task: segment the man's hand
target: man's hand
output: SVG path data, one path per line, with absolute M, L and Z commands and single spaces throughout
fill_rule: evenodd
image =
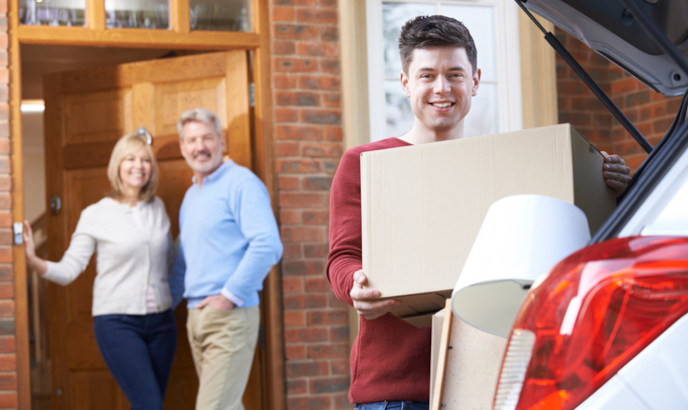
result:
M 209 305 L 218 310 L 223 311 L 228 311 L 234 309 L 234 303 L 221 294 L 209 296 L 202 300 L 197 306 L 198 309 L 201 309 L 207 305 Z
M 374 320 L 386 314 L 392 309 L 401 303 L 393 299 L 375 301 L 371 299 L 380 298 L 380 291 L 372 289 L 362 289 L 367 283 L 367 279 L 363 271 L 355 271 L 353 278 L 353 287 L 350 293 L 354 307 L 361 316 L 368 320 Z
M 625 190 L 630 180 L 630 168 L 625 165 L 625 161 L 617 155 L 610 155 L 603 151 L 601 152 L 604 156 L 603 175 L 607 186 L 611 187 L 616 193 L 617 197 L 621 195 Z

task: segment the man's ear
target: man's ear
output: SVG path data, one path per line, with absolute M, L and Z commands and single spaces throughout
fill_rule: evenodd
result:
M 479 67 L 474 74 L 473 77 L 472 96 L 476 96 L 478 90 L 481 77 L 481 70 Z
M 407 98 L 410 98 L 410 91 L 408 85 L 409 80 L 407 75 L 405 74 L 403 70 L 400 73 L 400 81 L 404 94 Z

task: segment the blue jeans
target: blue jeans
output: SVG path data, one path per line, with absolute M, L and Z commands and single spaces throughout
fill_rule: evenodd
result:
M 355 405 L 355 410 L 429 410 L 429 402 L 413 401 L 387 401 L 385 402 L 368 403 L 358 404 Z
M 142 315 L 130 315 L 120 314 L 100 315 L 94 317 L 94 331 L 100 351 L 110 371 L 132 406 L 132 410 L 162 410 L 164 397 L 176 349 L 177 339 L 176 324 L 172 309 L 161 313 Z

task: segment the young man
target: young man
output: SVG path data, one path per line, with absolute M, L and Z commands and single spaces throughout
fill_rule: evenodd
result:
M 345 153 L 336 172 L 331 190 L 330 229 L 330 249 L 327 268 L 328 279 L 336 296 L 356 309 L 360 316 L 360 329 L 351 354 L 351 385 L 348 398 L 359 409 L 427 409 L 429 397 L 431 329 L 417 329 L 388 312 L 399 303 L 394 300 L 374 300 L 380 296 L 379 290 L 366 288 L 366 275 L 362 270 L 360 175 L 360 156 L 362 152 L 463 138 L 464 120 L 470 109 L 472 98 L 477 94 L 480 82 L 481 72 L 477 67 L 477 52 L 471 35 L 462 23 L 445 16 L 424 16 L 408 21 L 402 29 L 399 46 L 402 63 L 401 84 L 405 94 L 410 100 L 415 119 L 413 129 L 400 138 L 390 138 L 354 148 Z M 607 184 L 621 194 L 628 183 L 630 170 L 619 156 L 606 156 L 604 173 Z
M 180 234 L 180 248 L 170 276 L 170 286 L 175 308 L 184 296 L 188 302 L 187 332 L 195 366 L 200 382 L 196 405 L 197 410 L 243 410 L 242 398 L 249 376 L 259 330 L 259 291 L 272 266 L 281 259 L 282 245 L 266 187 L 251 171 L 229 160 L 223 161 L 222 153 L 224 146 L 218 117 L 210 111 L 200 107 L 183 113 L 178 123 L 181 153 L 194 173 L 193 184 L 187 191 L 181 206 L 179 218 Z

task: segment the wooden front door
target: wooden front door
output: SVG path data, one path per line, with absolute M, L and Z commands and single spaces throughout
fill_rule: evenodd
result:
M 249 112 L 247 52 L 233 51 L 147 61 L 66 73 L 49 74 L 44 79 L 47 197 L 61 199 L 61 209 L 56 213 L 49 212 L 47 224 L 49 260 L 60 260 L 68 245 L 82 209 L 102 198 L 110 190 L 106 170 L 112 148 L 121 136 L 145 126 L 153 136 L 153 146 L 160 167 L 160 182 L 157 194 L 165 203 L 175 239 L 178 234 L 178 211 L 185 191 L 191 184 L 192 173 L 180 154 L 176 121 L 184 110 L 200 106 L 213 110 L 220 117 L 228 155 L 236 162 L 250 168 L 252 161 Z M 76 281 L 65 287 L 51 284 L 49 288 L 49 354 L 51 359 L 52 409 L 92 410 L 129 409 L 128 402 L 107 369 L 98 350 L 93 333 L 91 311 L 95 264 L 93 257 L 89 267 Z M 185 332 L 186 309 L 183 303 L 176 311 L 178 326 L 178 348 L 165 401 L 165 409 L 192 410 L 198 385 Z M 244 400 L 247 410 L 263 408 L 261 362 L 265 359 L 258 349 Z

